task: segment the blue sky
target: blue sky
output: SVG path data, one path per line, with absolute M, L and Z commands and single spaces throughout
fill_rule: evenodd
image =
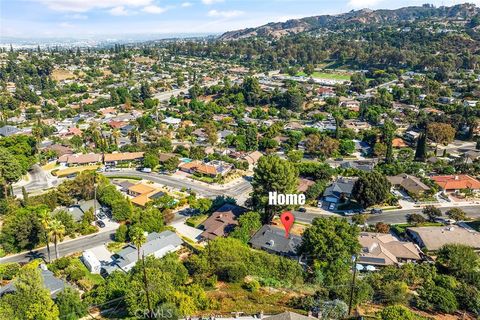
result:
M 426 2 L 438 5 L 450 5 L 465 2 L 456 0 L 332 0 L 0 0 L 0 36 L 31 37 L 49 37 L 105 35 L 199 33 L 219 33 L 230 30 L 261 25 L 273 21 L 284 21 L 289 19 L 315 15 L 340 13 L 361 8 L 396 8 L 409 5 L 419 5 Z M 470 0 L 475 3 L 480 4 L 480 0 Z

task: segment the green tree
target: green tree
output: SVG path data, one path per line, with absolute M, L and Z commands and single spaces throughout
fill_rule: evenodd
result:
M 61 221 L 56 219 L 52 219 L 50 222 L 49 227 L 49 234 L 51 239 L 53 239 L 56 257 L 57 260 L 59 257 L 58 244 L 60 240 L 61 242 L 65 234 L 65 227 L 61 222 Z
M 68 286 L 61 292 L 58 295 L 55 302 L 58 307 L 61 319 L 74 320 L 81 318 L 87 314 L 87 308 L 85 304 L 81 299 L 78 291 Z
M 458 308 L 458 303 L 455 296 L 453 292 L 449 290 L 439 286 L 433 285 L 426 285 L 418 290 L 418 295 L 415 301 L 418 308 L 429 311 L 435 311 L 440 312 L 451 313 L 455 312 Z
M 358 180 L 356 181 L 352 190 L 352 194 L 356 201 L 364 207 L 369 207 L 375 204 L 379 204 L 384 202 L 387 198 L 390 192 L 391 184 L 385 176 L 378 172 L 375 171 L 366 173 L 360 176 Z
M 459 208 L 452 208 L 447 211 L 446 214 L 449 218 L 458 221 L 463 221 L 467 219 L 466 213 L 461 209 Z
M 163 163 L 162 165 L 164 170 L 171 172 L 173 172 L 177 169 L 180 162 L 179 158 L 175 156 L 176 157 L 171 157 L 164 162 Z
M 458 277 L 464 277 L 466 276 L 475 270 L 480 266 L 480 260 L 478 255 L 473 248 L 466 245 L 460 244 L 447 244 L 442 247 L 437 253 L 437 262 L 448 270 L 452 274 Z
M 417 315 L 405 307 L 404 306 L 396 305 L 392 305 L 394 306 L 389 306 L 385 308 L 379 313 L 380 317 L 381 320 L 425 320 L 427 319 L 418 315 Z
M 50 263 L 51 262 L 51 258 L 50 243 L 49 234 L 50 230 L 49 230 L 51 218 L 51 214 L 46 209 L 40 212 L 39 218 L 43 229 L 43 235 L 45 243 L 46 243 L 47 249 L 48 262 Z
M 395 123 L 393 121 L 389 120 L 385 120 L 384 124 L 382 128 L 383 140 L 387 147 L 386 155 L 385 160 L 386 163 L 392 163 L 393 161 L 393 149 L 392 142 L 395 135 L 396 127 Z
M 10 185 L 18 180 L 23 174 L 23 170 L 21 165 L 14 155 L 10 153 L 6 148 L 0 148 L 0 184 L 4 185 L 3 191 L 3 195 L 5 198 L 8 194 L 8 190 Z
M 361 94 L 365 93 L 365 91 L 367 87 L 367 81 L 365 75 L 362 73 L 356 73 L 351 76 L 351 83 L 350 88 L 351 90 Z
M 442 215 L 442 213 L 440 209 L 432 205 L 429 205 L 423 208 L 422 212 L 427 217 L 429 221 L 434 222 L 436 218 L 441 217 Z
M 337 284 L 348 279 L 350 270 L 352 263 L 352 256 L 358 253 L 360 249 L 360 245 L 358 241 L 359 230 L 356 226 L 349 224 L 347 220 L 335 217 L 329 217 L 327 218 L 315 218 L 311 226 L 306 229 L 302 236 L 302 241 L 300 246 L 298 252 L 306 257 L 309 264 L 315 268 L 318 268 L 322 275 L 324 285 L 328 286 Z
M 444 123 L 438 123 L 434 122 L 429 124 L 427 128 L 427 133 L 429 138 L 436 143 L 436 152 L 439 144 L 447 144 L 453 141 L 455 136 L 456 131 L 450 124 Z
M 230 235 L 231 237 L 239 239 L 246 244 L 247 244 L 250 239 L 256 231 L 260 229 L 262 225 L 261 222 L 261 217 L 259 213 L 251 211 L 253 212 L 248 212 L 241 215 L 238 220 L 238 225 L 233 231 Z
M 31 263 L 20 270 L 15 280 L 15 292 L 3 295 L 0 299 L 0 319 L 25 320 L 55 320 L 59 318 L 59 310 L 50 297 L 50 293 L 44 286 L 43 281 L 36 263 Z
M 260 210 L 262 210 L 262 219 L 264 223 L 269 223 L 282 207 L 280 206 L 268 206 L 268 192 L 275 192 L 286 194 L 295 193 L 298 185 L 298 170 L 291 162 L 281 159 L 275 155 L 268 155 L 270 156 L 261 157 L 254 171 L 252 184 L 253 188 L 253 194 L 252 199 L 255 206 Z
M 159 164 L 159 159 L 158 154 L 154 152 L 155 153 L 147 153 L 144 155 L 143 164 L 144 167 L 152 169 L 152 170 L 156 168 Z

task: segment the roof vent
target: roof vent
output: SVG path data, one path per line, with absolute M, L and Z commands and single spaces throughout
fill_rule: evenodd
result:
M 267 244 L 268 245 L 273 247 L 274 245 L 274 240 L 272 239 L 268 241 Z

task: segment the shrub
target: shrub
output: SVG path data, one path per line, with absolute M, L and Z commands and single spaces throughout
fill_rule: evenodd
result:
M 251 292 L 257 292 L 260 288 L 260 284 L 257 280 L 253 279 L 252 279 L 248 281 L 245 281 L 244 285 L 243 283 L 243 287 L 247 290 Z
M 18 272 L 20 268 L 20 265 L 17 263 L 8 263 L 4 264 L 0 264 L 0 279 L 7 280 L 11 280 L 15 277 Z
M 223 267 L 220 271 L 220 275 L 219 275 L 222 280 L 229 282 L 237 282 L 244 279 L 247 274 L 247 270 L 245 264 L 241 263 L 232 263 L 234 264 L 227 265 Z
M 127 238 L 128 228 L 126 225 L 122 224 L 122 226 L 121 224 L 117 230 L 116 229 L 115 236 L 115 240 L 119 242 L 126 242 Z

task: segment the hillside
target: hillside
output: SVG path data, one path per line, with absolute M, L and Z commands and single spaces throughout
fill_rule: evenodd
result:
M 221 40 L 233 40 L 255 36 L 266 37 L 279 37 L 284 35 L 293 34 L 324 28 L 333 30 L 347 26 L 390 23 L 419 21 L 428 20 L 444 20 L 448 21 L 455 20 L 469 20 L 476 15 L 480 13 L 480 9 L 473 4 L 461 4 L 450 7 L 435 7 L 428 5 L 413 7 L 408 7 L 392 10 L 374 10 L 364 9 L 337 15 L 323 15 L 289 20 L 285 22 L 273 22 L 262 26 L 226 32 L 218 38 Z

